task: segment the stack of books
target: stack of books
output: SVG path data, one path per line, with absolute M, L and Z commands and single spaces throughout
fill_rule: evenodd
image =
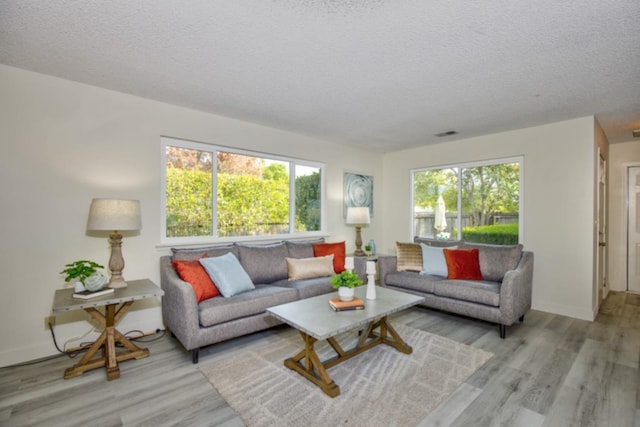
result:
M 330 298 L 329 303 L 330 307 L 335 311 L 361 310 L 365 308 L 363 300 L 355 296 L 352 301 L 342 301 L 337 297 L 333 297 L 335 298 Z
M 89 299 L 93 298 L 110 294 L 114 292 L 114 288 L 105 288 L 105 289 L 97 291 L 89 291 L 87 290 L 79 292 L 73 293 L 73 298 L 82 299 Z

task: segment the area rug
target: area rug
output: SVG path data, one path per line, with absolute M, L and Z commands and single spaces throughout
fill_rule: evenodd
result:
M 413 347 L 413 354 L 407 355 L 385 345 L 379 345 L 328 370 L 329 375 L 340 386 L 341 394 L 335 398 L 328 397 L 315 385 L 283 365 L 284 360 L 302 349 L 302 340 L 298 332 L 292 329 L 285 329 L 261 345 L 201 367 L 201 371 L 229 404 L 249 427 L 258 426 L 415 426 L 444 400 L 471 375 L 492 357 L 491 353 L 394 322 L 394 327 L 407 343 Z M 335 355 L 326 342 L 316 343 L 316 350 L 324 360 Z M 340 335 L 337 339 L 345 349 L 351 348 L 349 341 L 355 342 L 357 335 L 352 332 Z

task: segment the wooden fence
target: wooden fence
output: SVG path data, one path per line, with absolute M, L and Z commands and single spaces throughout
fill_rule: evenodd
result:
M 432 212 L 426 212 L 424 213 L 416 213 L 414 217 L 414 235 L 422 237 L 434 238 L 437 232 L 434 228 L 435 222 L 435 214 Z M 514 214 L 503 214 L 495 215 L 489 220 L 489 224 L 501 224 L 518 223 L 519 219 L 519 215 L 516 213 Z M 455 239 L 454 229 L 457 229 L 457 213 L 447 213 L 446 215 L 447 228 L 443 231 L 450 233 L 451 237 Z M 471 225 L 471 215 L 462 215 L 461 220 L 461 227 L 463 228 Z

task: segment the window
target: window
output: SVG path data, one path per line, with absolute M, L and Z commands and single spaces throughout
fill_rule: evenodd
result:
M 171 242 L 233 238 L 244 236 L 269 236 L 309 234 L 322 231 L 322 185 L 323 165 L 316 163 L 168 138 L 162 138 L 162 155 L 164 175 L 162 192 L 164 196 L 163 225 L 163 240 Z
M 492 162 L 458 165 L 412 171 L 413 219 L 413 236 L 449 240 L 461 239 L 472 242 L 494 244 L 517 244 L 521 238 L 522 216 L 520 212 L 522 201 L 521 183 L 522 179 L 522 157 Z

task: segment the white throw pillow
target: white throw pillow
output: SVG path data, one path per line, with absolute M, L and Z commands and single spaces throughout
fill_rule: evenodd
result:
M 333 260 L 334 256 L 333 254 L 325 256 L 308 258 L 303 258 L 299 259 L 295 258 L 286 258 L 288 269 L 288 280 L 294 280 L 308 279 L 312 278 L 331 276 L 334 274 Z
M 232 253 L 228 253 L 218 257 L 203 258 L 199 260 L 201 265 L 203 266 L 214 283 L 224 297 L 229 297 L 251 290 L 255 289 L 253 282 L 236 257 Z
M 426 275 L 430 275 L 444 277 L 448 277 L 448 270 L 445 256 L 443 251 L 445 247 L 435 247 L 429 246 L 423 243 L 420 243 L 422 253 L 423 267 L 419 274 Z M 446 249 L 457 249 L 456 245 L 451 247 L 447 247 Z

